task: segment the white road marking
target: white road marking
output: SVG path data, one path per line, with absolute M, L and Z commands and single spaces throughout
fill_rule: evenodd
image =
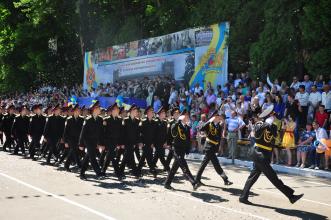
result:
M 23 185 L 27 187 L 35 190 L 39 192 L 47 195 L 51 195 L 52 197 L 60 200 L 67 203 L 78 207 L 94 214 L 104 219 L 111 220 L 116 220 L 116 219 L 105 214 L 95 210 L 86 206 L 73 201 L 68 199 L 46 191 L 42 189 L 25 182 L 13 177 L 1 172 L 0 171 L 0 175 L 18 183 Z
M 241 211 L 234 209 L 218 205 L 210 203 L 208 203 L 201 201 L 201 200 L 186 196 L 182 195 L 172 192 L 167 192 L 167 193 L 175 196 L 180 197 L 187 199 L 204 204 L 210 206 L 211 206 L 225 210 L 235 213 L 241 214 L 242 215 L 249 216 L 258 219 L 265 220 L 269 220 L 269 219 L 264 217 L 252 214 L 252 213 Z

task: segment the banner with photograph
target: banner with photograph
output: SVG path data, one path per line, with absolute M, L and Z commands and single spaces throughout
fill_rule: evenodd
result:
M 130 79 L 136 79 L 142 77 L 152 77 L 166 75 L 171 76 L 177 81 L 183 81 L 191 87 L 198 83 L 204 88 L 210 81 L 215 88 L 218 85 L 223 85 L 227 82 L 228 70 L 228 50 L 229 22 L 221 23 L 203 27 L 189 29 L 158 37 L 140 40 L 93 51 L 85 52 L 84 73 L 84 88 L 88 89 L 92 87 L 96 88 L 99 83 L 105 83 Z

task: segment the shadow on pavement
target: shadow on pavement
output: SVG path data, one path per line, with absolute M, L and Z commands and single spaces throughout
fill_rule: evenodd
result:
M 271 209 L 273 209 L 278 213 L 289 216 L 296 217 L 301 219 L 314 220 L 321 220 L 328 219 L 328 217 L 326 216 L 315 213 L 300 210 L 290 209 L 286 209 L 269 206 L 260 204 L 251 203 L 250 205 L 252 206 L 264 208 Z
M 205 187 L 216 188 L 216 189 L 220 189 L 226 192 L 228 192 L 232 195 L 236 196 L 240 196 L 242 192 L 242 189 L 234 188 L 221 187 L 210 185 L 205 185 Z M 255 192 L 251 192 L 250 191 L 249 196 L 257 196 L 260 194 L 253 193 Z
M 229 200 L 223 198 L 217 195 L 208 193 L 194 192 L 186 190 L 179 189 L 175 189 L 175 192 L 182 192 L 190 194 L 191 196 L 201 200 L 204 202 L 211 203 L 215 203 L 228 202 Z

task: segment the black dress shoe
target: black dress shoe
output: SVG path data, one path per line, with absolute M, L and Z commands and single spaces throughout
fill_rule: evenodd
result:
M 228 186 L 233 184 L 234 183 L 228 180 L 226 180 L 225 182 L 224 180 L 224 185 Z
M 293 196 L 289 199 L 292 204 L 293 204 L 303 197 L 304 194 L 299 194 L 301 195 L 291 195 Z
M 96 176 L 96 179 L 100 180 L 104 180 L 105 179 L 105 175 L 101 174 L 100 174 Z
M 80 174 L 80 176 L 79 176 L 81 180 L 87 180 L 86 176 L 84 174 Z
M 167 184 L 163 186 L 165 187 L 163 188 L 170 190 L 175 190 L 173 187 Z
M 193 184 L 193 190 L 195 191 L 200 187 L 202 186 L 202 183 L 199 181 Z
M 250 201 L 249 202 L 247 198 L 241 198 L 240 196 L 239 201 L 239 202 L 244 204 L 251 205 L 252 203 Z
M 65 171 L 70 172 L 71 172 L 71 169 L 69 168 L 65 168 Z

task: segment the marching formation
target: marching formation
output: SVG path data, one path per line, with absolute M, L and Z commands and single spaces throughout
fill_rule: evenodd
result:
M 139 106 L 133 105 L 127 111 L 115 103 L 106 109 L 102 109 L 97 101 L 87 108 L 74 105 L 67 107 L 54 106 L 43 109 L 42 105 L 36 104 L 30 109 L 24 105 L 16 109 L 14 105 L 1 106 L 0 119 L 0 134 L 3 151 L 9 151 L 16 155 L 20 153 L 25 157 L 34 160 L 44 159 L 47 165 L 54 165 L 59 166 L 64 163 L 65 170 L 71 173 L 73 165 L 78 168 L 82 181 L 87 179 L 85 173 L 91 166 L 95 173 L 97 179 L 104 179 L 111 163 L 115 175 L 120 181 L 125 179 L 128 169 L 130 174 L 139 180 L 144 174 L 143 167 L 147 166 L 150 173 L 155 179 L 161 171 L 156 167 L 159 160 L 163 167 L 163 172 L 168 172 L 164 187 L 173 190 L 171 184 L 178 169 L 181 169 L 186 179 L 191 183 L 195 191 L 202 185 L 201 178 L 208 163 L 212 163 L 217 173 L 223 179 L 225 186 L 233 184 L 224 172 L 216 156 L 224 127 L 220 126 L 221 116 L 216 109 L 207 121 L 201 128 L 206 134 L 206 139 L 204 151 L 204 158 L 195 178 L 192 174 L 184 156 L 190 152 L 190 120 L 189 113 L 185 110 L 180 112 L 178 108 L 173 108 L 168 111 L 162 106 L 156 113 L 150 105 L 144 111 L 144 117 L 140 113 Z M 261 113 L 255 125 L 255 136 L 256 142 L 252 148 L 251 155 L 254 163 L 254 167 L 247 181 L 239 201 L 247 204 L 249 191 L 262 172 L 281 191 L 287 196 L 291 203 L 297 202 L 303 195 L 294 195 L 294 190 L 284 184 L 278 177 L 270 165 L 271 154 L 274 147 L 277 134 L 277 127 L 273 122 L 274 118 L 273 105 Z

